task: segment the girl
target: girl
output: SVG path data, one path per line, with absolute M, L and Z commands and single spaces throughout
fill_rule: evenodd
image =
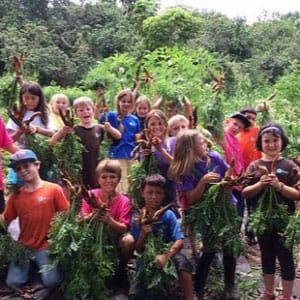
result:
M 178 134 L 180 132 L 183 130 L 187 130 L 189 127 L 189 121 L 185 116 L 180 114 L 177 114 L 173 116 L 168 120 L 168 132 L 169 136 L 174 136 L 175 138 Z
M 117 190 L 127 194 L 128 184 L 127 171 L 132 163 L 131 156 L 131 152 L 135 146 L 135 138 L 137 134 L 141 131 L 139 121 L 137 117 L 132 114 L 135 104 L 133 94 L 130 89 L 124 89 L 117 94 L 115 102 L 116 102 L 116 111 L 110 111 L 106 113 L 102 113 L 100 117 L 100 122 L 108 121 L 113 127 L 121 132 L 121 139 L 117 140 L 113 137 L 111 145 L 109 146 L 108 157 L 112 159 L 116 159 L 120 162 L 122 169 L 122 177 L 119 185 Z
M 288 212 L 293 213 L 295 210 L 295 200 L 299 200 L 299 191 L 293 187 L 298 180 L 299 175 L 296 171 L 296 166 L 293 162 L 282 157 L 281 153 L 288 144 L 288 140 L 281 126 L 275 123 L 269 123 L 264 125 L 259 129 L 256 141 L 256 146 L 259 151 L 262 151 L 262 158 L 251 163 L 247 170 L 249 173 L 258 175 L 247 181 L 243 190 L 243 195 L 250 201 L 256 205 L 259 198 L 267 185 L 271 185 L 276 191 L 277 200 L 287 206 Z M 275 299 L 274 291 L 276 258 L 278 259 L 281 269 L 282 285 L 283 291 L 280 300 L 290 300 L 292 295 L 294 279 L 295 279 L 295 268 L 292 250 L 285 248 L 279 236 L 278 232 L 267 232 L 258 237 L 261 254 L 262 266 L 265 289 L 260 296 L 259 300 L 271 300 Z M 260 171 L 261 166 L 265 167 L 269 170 L 269 174 L 262 175 Z
M 143 130 L 145 121 L 147 115 L 151 109 L 151 105 L 150 101 L 148 97 L 144 95 L 142 95 L 137 98 L 136 102 L 134 115 L 136 115 L 139 120 L 141 130 Z
M 150 111 L 146 118 L 145 123 L 145 128 L 147 129 L 148 133 L 151 138 L 152 150 L 154 156 L 161 174 L 166 178 L 166 193 L 165 197 L 163 201 L 163 206 L 171 202 L 176 202 L 176 196 L 175 185 L 173 181 L 168 178 L 167 174 L 170 162 L 171 162 L 175 143 L 175 137 L 168 137 L 167 133 L 168 125 L 167 119 L 164 113 L 160 110 L 155 109 Z M 150 153 L 144 152 L 145 155 Z
M 227 169 L 226 163 L 218 153 L 213 151 L 208 151 L 206 143 L 201 133 L 197 130 L 193 130 L 189 129 L 178 135 L 175 145 L 174 156 L 169 168 L 169 175 L 177 184 L 177 189 L 182 195 L 182 208 L 188 212 L 188 208 L 196 202 L 203 195 L 204 191 L 208 188 L 208 184 L 219 181 L 224 176 Z M 194 280 L 195 284 L 195 289 L 199 299 L 203 299 L 204 295 L 204 290 L 210 266 L 216 252 L 203 252 L 201 257 L 196 266 L 196 271 Z M 226 299 L 239 299 L 239 296 L 235 289 L 235 276 L 236 258 L 228 255 L 224 253 L 223 257 L 224 273 L 224 282 L 225 284 L 224 295 Z M 204 242 L 204 250 L 205 248 L 205 240 Z
M 22 121 L 24 121 L 28 119 L 32 116 L 34 112 L 40 112 L 40 115 L 36 116 L 30 123 L 28 129 L 32 133 L 36 133 L 47 136 L 52 136 L 54 132 L 49 119 L 49 114 L 48 109 L 42 89 L 40 85 L 36 82 L 29 81 L 22 84 L 19 95 L 20 109 L 19 116 Z M 25 147 L 25 129 L 20 127 L 10 118 L 7 123 L 6 127 L 13 141 L 17 141 L 20 147 L 23 148 Z
M 63 126 L 64 125 L 62 120 L 60 116 L 59 109 L 61 110 L 63 114 L 66 114 L 66 112 L 69 107 L 69 101 L 68 97 L 64 94 L 54 94 L 50 100 L 49 104 L 50 108 L 50 120 L 51 122 L 55 128 L 57 130 Z
M 121 135 L 119 131 L 111 126 L 108 122 L 101 124 L 93 124 L 95 108 L 92 99 L 88 97 L 80 97 L 75 99 L 73 105 L 75 114 L 79 119 L 79 124 L 73 127 L 64 126 L 56 133 L 53 136 L 49 142 L 52 146 L 64 136 L 73 130 L 80 138 L 81 142 L 85 148 L 82 154 L 82 177 L 83 183 L 91 188 L 95 188 L 98 187 L 98 182 L 95 171 L 99 158 L 99 151 L 100 145 L 103 139 L 103 134 L 105 130 L 116 139 L 120 139 Z

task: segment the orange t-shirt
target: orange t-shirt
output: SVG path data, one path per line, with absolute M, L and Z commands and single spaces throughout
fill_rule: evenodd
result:
M 253 161 L 258 159 L 261 158 L 261 152 L 257 150 L 255 145 L 257 133 L 259 129 L 260 128 L 256 126 L 252 126 L 250 127 L 245 129 L 238 134 L 238 138 L 243 159 L 244 163 L 244 168 L 247 169 L 248 165 Z
M 21 187 L 19 192 L 15 195 L 14 193 L 9 197 L 3 216 L 8 223 L 19 216 L 20 229 L 19 242 L 28 248 L 36 250 L 46 248 L 48 244 L 47 241 L 47 236 L 52 218 L 56 212 L 64 211 L 68 209 L 69 203 L 65 197 L 61 187 L 54 183 L 44 181 L 41 187 L 32 192 L 27 192 Z

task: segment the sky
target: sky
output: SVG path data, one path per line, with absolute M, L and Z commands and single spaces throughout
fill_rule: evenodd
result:
M 182 5 L 190 7 L 199 9 L 201 12 L 202 10 L 209 11 L 214 11 L 219 12 L 226 15 L 230 18 L 238 17 L 245 17 L 248 23 L 252 23 L 258 19 L 258 17 L 263 17 L 265 12 L 270 17 L 273 12 L 278 12 L 284 14 L 290 12 L 300 11 L 300 0 L 160 0 L 161 8 L 165 8 L 178 5 Z

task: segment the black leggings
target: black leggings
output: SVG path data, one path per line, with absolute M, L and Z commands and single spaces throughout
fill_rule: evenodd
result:
M 280 265 L 281 275 L 282 279 L 285 280 L 291 281 L 295 279 L 295 268 L 293 256 L 293 251 L 288 249 L 284 247 L 283 243 L 278 235 L 274 233 L 266 233 L 258 238 L 261 254 L 262 265 L 262 269 L 264 274 L 274 274 L 276 266 L 276 259 L 277 257 Z
M 5 203 L 4 192 L 3 190 L 0 190 L 0 213 L 3 213 L 5 207 Z

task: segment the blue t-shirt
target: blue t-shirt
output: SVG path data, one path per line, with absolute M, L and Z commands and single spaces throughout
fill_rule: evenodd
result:
M 177 219 L 173 211 L 169 210 L 166 210 L 155 223 L 152 224 L 152 231 L 155 236 L 157 236 L 162 230 L 163 236 L 163 240 L 165 243 L 174 242 L 179 239 L 183 239 L 185 237 L 184 236 L 181 230 Z M 131 228 L 131 233 L 135 240 L 135 241 L 138 240 L 139 235 L 141 229 L 139 224 L 136 220 L 136 216 L 133 216 L 132 220 L 133 220 Z
M 140 124 L 138 118 L 132 114 L 122 117 L 121 122 L 117 119 L 117 111 L 109 111 L 109 112 L 101 114 L 100 118 L 100 122 L 108 121 L 114 128 L 119 129 L 120 122 L 122 123 L 124 129 L 121 136 L 121 140 L 113 140 L 113 141 L 109 148 L 108 157 L 115 159 L 131 159 L 131 152 L 135 146 L 135 135 L 140 133 Z

